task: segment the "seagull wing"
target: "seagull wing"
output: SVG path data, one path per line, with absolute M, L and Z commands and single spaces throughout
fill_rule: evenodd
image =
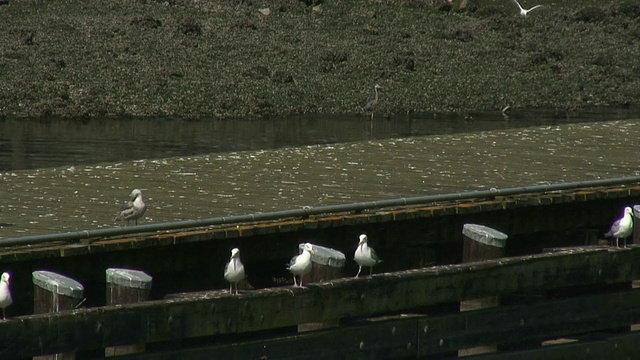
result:
M 120 213 L 119 213 L 115 219 L 115 220 L 119 220 L 126 219 L 127 217 L 132 215 L 134 211 L 134 205 L 133 201 L 128 201 L 121 209 Z
M 605 232 L 605 237 L 610 237 L 614 236 L 614 234 L 620 230 L 621 219 L 617 220 L 612 224 L 612 225 L 610 229 L 606 234 Z
M 290 270 L 292 266 L 293 267 L 296 264 L 297 260 L 300 255 L 296 255 L 298 256 L 294 256 L 287 265 L 287 269 Z
M 542 5 L 537 5 L 535 6 L 534 6 L 528 10 L 529 12 L 539 7 L 544 6 Z
M 378 257 L 376 251 L 372 248 L 370 246 L 369 251 L 370 249 L 370 255 L 373 260 L 377 263 L 381 262 L 381 261 Z
M 524 10 L 520 4 L 517 0 L 513 0 L 522 12 L 522 10 Z

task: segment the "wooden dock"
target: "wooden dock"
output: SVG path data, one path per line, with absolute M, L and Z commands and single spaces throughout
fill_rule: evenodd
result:
M 631 331 L 640 321 L 640 295 L 632 283 L 640 278 L 640 250 L 637 230 L 635 244 L 622 250 L 602 245 L 604 232 L 624 207 L 640 203 L 640 184 L 490 198 L 314 216 L 110 238 L 92 238 L 76 242 L 54 242 L 3 248 L 0 252 L 0 268 L 13 273 L 14 304 L 7 309 L 10 320 L 0 322 L 0 359 L 20 359 L 57 353 L 77 359 L 106 357 L 118 353 L 112 349 L 127 348 L 120 359 L 189 359 L 212 358 L 247 359 L 379 358 L 452 358 L 478 346 L 495 352 L 481 356 L 488 359 L 585 358 L 626 358 L 638 352 L 639 332 Z M 346 263 L 335 279 L 308 284 L 305 288 L 293 287 L 284 265 L 304 241 L 336 249 L 346 255 Z M 464 256 L 466 243 L 462 231 L 464 224 L 482 224 L 509 235 L 499 258 L 479 261 Z M 75 288 L 66 310 L 45 314 L 37 299 L 42 296 L 33 273 L 44 270 L 66 275 Z M 366 233 L 384 262 L 376 267 L 373 276 L 353 278 L 358 268 L 351 259 L 360 233 Z M 231 295 L 221 273 L 232 247 L 241 248 L 248 281 L 240 295 Z M 104 274 L 112 268 L 133 269 L 151 275 L 136 283 L 135 295 L 113 300 L 114 281 Z M 463 312 L 461 304 L 489 297 L 497 300 L 493 306 Z
M 583 248 L 464 264 L 440 266 L 311 284 L 305 288 L 282 287 L 243 292 L 239 295 L 231 295 L 226 291 L 174 294 L 164 300 L 72 310 L 51 314 L 21 316 L 0 323 L 0 353 L 3 359 L 16 359 L 45 354 L 76 352 L 77 358 L 93 357 L 106 347 L 135 343 L 146 343 L 146 352 L 122 357 L 128 359 L 198 359 L 206 357 L 238 359 L 391 358 L 455 356 L 458 350 L 488 344 L 498 344 L 500 351 L 488 358 L 513 359 L 546 358 L 557 359 L 579 355 L 588 358 L 623 358 L 637 353 L 640 333 L 630 331 L 632 325 L 640 322 L 640 292 L 631 287 L 632 280 L 640 278 L 640 248 L 634 246 L 626 249 Z M 455 309 L 460 301 L 495 295 L 508 299 L 503 305 L 483 310 L 459 312 Z M 320 322 L 339 318 L 339 326 L 298 334 L 296 326 L 311 322 Z M 563 338 L 567 345 L 541 346 L 544 342 Z

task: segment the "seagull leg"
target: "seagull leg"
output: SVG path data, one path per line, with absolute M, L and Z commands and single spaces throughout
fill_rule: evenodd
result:
M 619 238 L 616 237 L 616 248 L 619 248 Z
M 362 268 L 363 267 L 359 266 L 359 269 L 356 275 L 355 276 L 357 279 L 360 273 Z
M 3 310 L 3 320 L 6 320 L 5 311 L 4 307 Z
M 300 275 L 300 282 L 299 286 L 302 287 L 303 287 L 303 276 L 305 275 Z
M 298 286 L 297 283 L 296 276 L 294 275 L 293 274 L 294 286 Z

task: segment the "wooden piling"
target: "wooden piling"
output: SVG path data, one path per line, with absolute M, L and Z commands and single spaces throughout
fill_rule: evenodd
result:
M 32 274 L 32 279 L 34 286 L 34 314 L 50 313 L 73 309 L 80 305 L 83 300 L 84 287 L 76 281 L 72 279 L 59 274 L 48 271 L 34 271 Z M 47 360 L 51 359 L 60 360 L 66 360 L 75 359 L 75 352 L 56 354 L 41 356 L 37 356 L 32 359 Z
M 111 305 L 135 303 L 148 300 L 150 295 L 152 283 L 152 277 L 142 271 L 126 269 L 112 268 L 106 269 L 106 305 Z M 135 344 L 125 345 L 105 348 L 105 357 L 115 356 L 140 353 L 145 351 L 145 343 Z
M 501 232 L 483 225 L 471 224 L 465 224 L 462 231 L 463 235 L 463 263 L 490 260 L 504 257 L 507 235 Z M 499 298 L 495 295 L 490 297 L 468 300 L 460 302 L 460 312 L 496 307 L 499 306 Z M 495 345 L 489 345 L 463 349 L 458 350 L 458 356 L 465 356 L 496 352 L 498 347 Z
M 341 278 L 343 269 L 345 262 L 345 255 L 341 252 L 333 249 L 312 244 L 314 251 L 311 256 L 313 266 L 311 272 L 305 276 L 305 283 L 321 282 Z M 321 329 L 339 325 L 339 319 L 329 319 L 320 323 L 307 323 L 298 325 L 298 331 L 300 332 Z M 299 244 L 300 252 L 304 244 Z
M 637 205 L 633 206 L 633 213 L 634 221 L 633 225 L 632 244 L 640 244 L 640 205 Z
M 462 231 L 463 235 L 463 263 L 487 260 L 491 260 L 504 257 L 507 235 L 499 231 L 482 225 L 472 224 L 465 224 Z
M 305 283 L 320 282 L 340 278 L 342 277 L 342 270 L 344 266 L 346 257 L 343 253 L 334 249 L 324 247 L 312 244 L 315 253 L 312 253 L 311 258 L 313 265 L 311 272 L 305 276 Z M 300 252 L 304 244 L 299 244 Z

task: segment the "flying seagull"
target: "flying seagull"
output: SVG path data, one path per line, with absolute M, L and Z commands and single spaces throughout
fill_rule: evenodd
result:
M 132 219 L 135 221 L 135 225 L 137 225 L 137 220 L 143 216 L 147 208 L 143 200 L 142 193 L 140 189 L 134 189 L 130 195 L 131 200 L 123 207 L 122 207 L 120 212 L 114 220 L 114 221 L 125 220 L 127 221 L 127 227 Z
M 363 266 L 370 267 L 370 275 L 372 274 L 372 270 L 375 265 L 381 262 L 376 253 L 374 249 L 368 246 L 368 236 L 362 233 L 359 237 L 359 242 L 354 255 L 354 260 L 358 263 L 359 267 L 358 272 L 355 277 L 358 277 L 361 271 Z
M 623 217 L 615 221 L 612 225 L 610 229 L 605 235 L 605 237 L 614 237 L 616 240 L 616 247 L 619 247 L 619 239 L 622 238 L 624 243 L 623 247 L 626 247 L 626 238 L 633 233 L 633 211 L 631 207 L 625 207 L 623 214 Z
M 524 9 L 517 0 L 512 0 L 516 3 L 520 10 L 520 15 L 524 17 L 526 17 L 529 12 L 539 7 L 544 6 L 542 5 L 538 5 L 534 6 L 529 9 Z

